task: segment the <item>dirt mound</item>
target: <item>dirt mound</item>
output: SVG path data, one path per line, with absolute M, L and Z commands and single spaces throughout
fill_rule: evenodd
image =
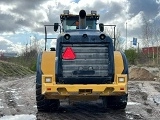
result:
M 129 79 L 132 80 L 154 80 L 158 77 L 154 75 L 151 73 L 151 72 L 144 68 L 138 67 L 134 67 L 136 68 L 131 68 L 129 74 Z
M 6 77 L 11 77 L 15 76 L 16 77 L 23 76 L 35 73 L 33 72 L 29 69 L 25 67 L 12 63 L 3 61 L 0 60 L 0 79 Z

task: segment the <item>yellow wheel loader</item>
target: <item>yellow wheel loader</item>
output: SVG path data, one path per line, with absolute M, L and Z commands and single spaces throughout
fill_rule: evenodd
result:
M 57 38 L 56 48 L 53 48 L 49 51 L 46 50 L 46 43 L 45 46 L 45 51 L 38 55 L 37 64 L 36 89 L 36 95 L 37 107 L 38 111 L 45 111 L 56 110 L 59 108 L 61 99 L 78 100 L 93 100 L 102 99 L 104 108 L 125 109 L 127 102 L 128 94 L 127 90 L 128 74 L 128 67 L 127 60 L 123 52 L 115 51 L 115 36 L 114 39 L 103 33 L 105 25 L 101 23 L 98 24 L 99 16 L 96 11 L 91 11 L 91 14 L 86 14 L 85 10 L 81 10 L 78 15 L 69 14 L 69 10 L 64 10 L 60 17 L 61 23 L 56 23 L 53 25 L 45 25 L 45 44 L 47 41 L 47 39 L 52 39 L 47 36 L 47 27 L 53 27 L 55 31 L 61 31 Z M 114 37 L 115 35 L 115 27 L 113 24 L 114 28 Z M 99 30 L 96 29 L 99 24 Z

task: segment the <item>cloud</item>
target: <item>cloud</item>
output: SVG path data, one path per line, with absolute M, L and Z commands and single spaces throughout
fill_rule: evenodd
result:
M 141 28 L 141 27 L 143 24 L 143 18 L 144 14 L 141 10 L 138 14 L 127 21 L 128 26 L 128 30 L 133 30 L 137 28 Z
M 146 1 L 140 0 L 128 0 L 130 4 L 129 13 L 133 13 L 131 14 L 136 15 L 141 11 L 143 11 L 147 18 L 154 18 L 157 14 L 159 10 L 159 5 L 157 0 L 144 0 Z
M 6 32 L 14 32 L 20 27 L 15 24 L 14 23 L 13 19 L 14 21 L 14 17 L 10 15 L 4 14 L 0 14 L 0 19 L 1 17 L 0 22 L 0 26 L 1 24 L 0 29 L 0 31 L 1 33 Z
M 20 43 L 15 44 L 14 45 L 12 41 L 11 43 L 11 41 L 4 38 L 5 37 L 0 37 L 0 51 L 7 52 L 15 52 L 20 54 L 21 52 L 22 54 L 22 50 L 23 51 L 25 46 Z
M 8 0 L 4 1 L 0 1 L 1 10 L 0 13 L 0 19 L 1 17 L 0 24 L 4 25 L 1 27 L 0 28 L 0 32 L 7 32 L 5 31 L 11 32 L 15 32 L 19 31 L 20 28 L 24 27 L 23 29 L 31 28 L 29 29 L 32 30 L 42 25 L 39 23 L 42 22 L 47 21 L 47 19 L 45 11 L 40 8 L 40 4 L 44 4 L 42 3 L 46 1 L 40 0 L 32 0 L 28 1 L 24 0 L 19 1 L 14 1 L 14 5 L 12 2 L 8 4 Z M 5 9 L 2 9 L 3 8 Z
M 101 17 L 99 22 L 102 22 L 106 24 L 116 24 L 120 29 L 124 29 L 124 25 L 126 20 L 134 17 L 141 11 L 148 17 L 155 17 L 157 14 L 159 6 L 158 1 L 152 0 L 145 0 L 145 2 L 141 0 L 121 0 L 121 2 L 116 0 L 92 0 L 92 2 L 89 0 L 88 1 L 84 0 L 75 1 L 73 0 L 41 0 L 33 0 L 29 1 L 23 0 L 14 1 L 10 0 L 6 0 L 4 1 L 0 1 L 1 7 L 5 8 L 6 9 L 2 11 L 0 15 L 1 21 L 0 19 L 0 24 L 2 24 L 2 26 L 0 29 L 0 33 L 7 32 L 16 32 L 23 27 L 23 29 L 24 29 L 36 32 L 44 32 L 44 25 L 47 24 L 52 24 L 56 22 L 60 22 L 59 17 L 60 14 L 66 9 L 70 10 L 70 13 L 77 14 L 78 14 L 79 10 L 81 9 L 85 9 L 88 14 L 92 10 L 97 10 Z M 9 5 L 8 1 L 10 1 Z M 6 24 L 9 23 L 11 24 Z
M 2 37 L 0 37 L 0 49 L 6 49 L 7 47 L 11 47 L 12 46 L 12 42 Z
M 45 40 L 44 39 L 40 39 L 39 41 L 38 39 L 38 44 L 37 44 L 39 52 L 40 51 L 44 51 L 45 47 Z
M 57 39 L 52 39 L 50 43 L 51 47 L 57 48 L 56 47 Z
M 56 22 L 60 23 L 60 20 L 59 15 L 63 13 L 63 10 L 67 10 L 66 9 L 70 10 L 71 15 L 72 14 L 78 14 L 80 9 L 82 9 L 86 10 L 87 14 L 90 14 L 91 10 L 97 10 L 97 13 L 100 14 L 100 20 L 97 22 L 99 23 L 101 22 L 105 24 L 115 24 L 120 31 L 123 38 L 124 35 L 125 37 L 125 33 L 126 21 L 128 24 L 128 36 L 132 38 L 134 36 L 139 36 L 140 32 L 141 32 L 142 18 L 144 16 L 149 20 L 156 20 L 154 21 L 158 23 L 160 18 L 160 12 L 159 14 L 160 8 L 160 4 L 159 0 L 118 0 L 75 0 L 0 0 L 0 33 L 5 35 L 12 36 L 11 33 L 15 35 L 16 34 L 22 31 L 26 31 L 24 32 L 24 36 L 27 32 L 39 34 L 43 34 L 44 36 L 44 25 L 49 24 L 53 24 Z M 24 49 L 25 47 L 26 46 L 21 44 L 26 44 L 23 38 L 23 42 L 19 40 L 19 44 L 18 41 L 14 39 L 10 44 L 11 46 L 10 48 L 8 45 L 6 50 L 15 50 L 13 46 L 15 46 L 12 44 L 14 44 L 18 45 L 20 50 L 22 45 Z M 44 41 L 44 37 L 42 37 L 37 39 L 40 42 Z M 53 36 L 57 36 L 57 32 L 55 35 L 50 28 L 50 33 L 54 34 Z M 3 36 L 3 39 L 10 41 L 11 40 Z M 6 46 L 6 43 L 2 43 L 5 44 Z M 51 43 L 54 44 L 56 43 Z
M 123 17 L 121 11 L 125 8 L 124 4 L 126 0 L 121 1 L 123 2 L 118 2 L 115 0 L 110 1 L 110 0 L 105 1 L 103 0 L 95 0 L 91 1 L 81 0 L 77 3 L 73 0 L 52 0 L 54 1 L 48 0 L 44 0 L 46 1 L 40 0 L 33 0 L 29 1 L 23 0 L 19 1 L 19 0 L 14 2 L 14 6 L 12 2 L 9 5 L 7 1 L 0 2 L 1 6 L 8 6 L 7 10 L 5 10 L 2 12 L 0 17 L 3 18 L 0 22 L 0 24 L 3 24 L 3 27 L 0 28 L 0 32 L 8 31 L 11 32 L 16 32 L 23 27 L 23 29 L 30 29 L 31 31 L 40 32 L 44 32 L 44 24 L 52 24 L 56 22 L 60 22 L 59 15 L 62 14 L 63 10 L 67 9 L 70 10 L 70 13 L 77 14 L 79 13 L 79 10 L 84 9 L 86 10 L 87 14 L 90 14 L 91 10 L 96 10 L 101 14 L 101 18 L 100 21 L 103 22 L 108 22 L 114 20 L 114 19 L 119 17 Z M 6 24 L 10 22 L 9 26 Z
M 120 2 L 116 1 L 112 0 L 114 1 L 106 2 L 105 4 L 101 3 L 106 6 L 103 7 L 103 9 L 101 15 L 101 19 L 103 20 L 99 20 L 106 23 L 108 22 L 112 22 L 117 24 L 117 23 L 121 22 L 121 19 L 123 19 L 123 23 L 126 19 L 127 15 L 126 16 L 127 8 L 127 3 L 126 1 Z M 118 19 L 120 20 L 117 20 Z

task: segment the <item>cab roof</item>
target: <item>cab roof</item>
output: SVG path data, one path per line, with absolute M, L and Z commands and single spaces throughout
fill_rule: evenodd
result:
M 79 15 L 69 14 L 61 14 L 60 17 L 61 22 L 62 21 L 66 19 L 79 19 Z M 86 17 L 86 19 L 95 20 L 99 20 L 99 18 L 100 16 L 96 14 L 87 14 Z

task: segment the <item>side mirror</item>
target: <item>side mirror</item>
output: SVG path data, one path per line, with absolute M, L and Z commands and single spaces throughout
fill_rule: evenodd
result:
M 100 23 L 99 26 L 100 31 L 103 32 L 104 30 L 104 24 L 102 23 Z
M 56 32 L 58 29 L 59 24 L 58 23 L 54 23 L 54 31 Z

